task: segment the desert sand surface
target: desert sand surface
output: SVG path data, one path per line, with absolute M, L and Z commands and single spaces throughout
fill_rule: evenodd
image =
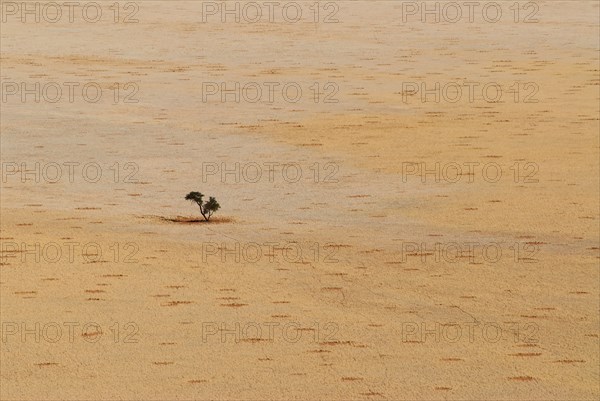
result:
M 479 2 L 471 22 L 462 1 L 463 18 L 453 23 L 450 2 L 340 1 L 316 2 L 279 2 L 272 17 L 253 22 L 250 2 L 226 2 L 242 15 L 221 15 L 222 2 L 182 1 L 97 2 L 85 19 L 77 7 L 70 22 L 64 4 L 61 20 L 42 1 L 40 15 L 21 15 L 20 3 L 2 1 L 0 76 L 2 82 L 1 129 L 0 394 L 1 400 L 597 400 L 600 396 L 600 336 L 599 7 L 598 1 L 495 2 L 503 13 L 496 23 L 488 2 Z M 202 222 L 197 207 L 183 199 L 190 190 L 216 197 L 222 207 L 209 223 Z M 423 21 L 420 7 L 447 11 Z

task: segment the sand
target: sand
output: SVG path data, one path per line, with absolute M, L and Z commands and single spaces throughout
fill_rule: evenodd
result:
M 422 2 L 363 1 L 322 3 L 316 24 L 310 2 L 297 2 L 304 16 L 293 24 L 276 11 L 272 21 L 222 21 L 219 14 L 203 16 L 201 1 L 121 3 L 117 24 L 110 2 L 101 2 L 102 20 L 92 24 L 75 12 L 73 22 L 29 19 L 25 24 L 3 0 L 0 71 L 3 94 L 0 124 L 2 149 L 0 289 L 2 333 L 0 370 L 1 400 L 143 399 L 148 400 L 287 400 L 298 399 L 351 400 L 548 400 L 595 399 L 599 398 L 599 125 L 598 3 L 585 1 L 520 2 L 519 22 L 514 22 L 513 2 L 499 2 L 504 17 L 492 24 L 476 12 L 473 22 L 421 21 L 419 14 L 402 14 Z M 183 199 L 190 190 L 216 197 L 222 206 L 210 223 L 201 222 L 197 207 Z M 437 82 L 449 92 L 424 98 L 414 88 L 434 89 Z M 31 93 L 23 99 L 20 84 L 40 85 L 40 102 Z M 231 90 L 237 81 L 244 90 L 221 99 L 220 84 Z M 495 85 L 502 87 L 502 100 L 493 101 Z M 97 102 L 90 101 L 98 87 L 103 91 Z M 63 90 L 56 100 L 55 83 Z

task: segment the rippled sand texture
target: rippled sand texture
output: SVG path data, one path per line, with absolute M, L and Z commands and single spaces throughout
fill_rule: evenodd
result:
M 2 336 L 0 397 L 7 400 L 38 399 L 229 399 L 424 400 L 439 399 L 590 400 L 599 398 L 599 125 L 598 2 L 584 1 L 537 1 L 536 23 L 522 22 L 531 12 L 523 1 L 517 24 L 509 2 L 501 2 L 504 18 L 492 24 L 476 12 L 474 22 L 422 22 L 417 14 L 403 19 L 403 1 L 335 1 L 312 23 L 311 2 L 300 2 L 304 19 L 292 25 L 276 14 L 273 22 L 221 22 L 218 14 L 202 22 L 202 1 L 138 1 L 137 23 L 121 22 L 133 10 L 120 3 L 119 23 L 113 23 L 112 2 L 102 2 L 103 20 L 96 22 L 21 23 L 11 14 L 1 27 L 1 80 L 2 205 L 0 271 Z M 193 189 L 218 198 L 222 208 L 213 224 L 194 223 L 198 210 L 182 198 Z M 57 103 L 12 95 L 10 83 L 33 85 L 58 82 L 65 92 Z M 205 92 L 220 85 L 279 84 L 271 102 L 266 90 L 256 103 L 250 87 L 238 101 Z M 437 102 L 414 91 L 422 85 L 433 88 L 458 82 L 464 94 L 454 102 L 455 86 Z M 103 89 L 97 103 L 83 100 L 80 87 L 91 83 Z M 298 102 L 286 101 L 279 88 L 292 83 L 303 90 Z M 482 87 L 495 84 L 503 88 L 501 101 L 491 101 L 495 86 L 484 95 Z M 71 103 L 65 82 L 80 84 Z M 241 175 L 221 174 L 222 167 L 233 169 L 239 162 Z M 337 4 L 336 23 L 322 22 Z M 37 176 L 19 171 L 34 169 L 37 161 L 43 171 Z M 294 172 L 284 164 L 302 168 L 296 183 Z M 62 177 L 54 178 L 55 163 L 61 166 Z M 470 100 L 465 82 L 476 86 Z M 421 177 L 415 166 L 430 171 Z

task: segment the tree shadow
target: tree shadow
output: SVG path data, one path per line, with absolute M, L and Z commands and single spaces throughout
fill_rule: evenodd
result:
M 207 221 L 203 218 L 189 217 L 180 216 L 172 217 L 164 217 L 160 216 L 159 218 L 163 221 L 172 223 L 189 225 L 192 224 L 216 224 L 233 223 L 235 220 L 229 217 L 214 217 Z

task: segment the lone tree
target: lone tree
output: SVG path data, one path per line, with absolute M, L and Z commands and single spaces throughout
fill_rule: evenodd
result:
M 203 199 L 204 195 L 199 192 L 189 192 L 185 197 L 185 199 L 195 203 L 199 206 L 200 212 L 206 221 L 209 221 L 211 216 L 215 212 L 221 207 L 214 197 L 209 197 L 209 200 L 203 203 Z

